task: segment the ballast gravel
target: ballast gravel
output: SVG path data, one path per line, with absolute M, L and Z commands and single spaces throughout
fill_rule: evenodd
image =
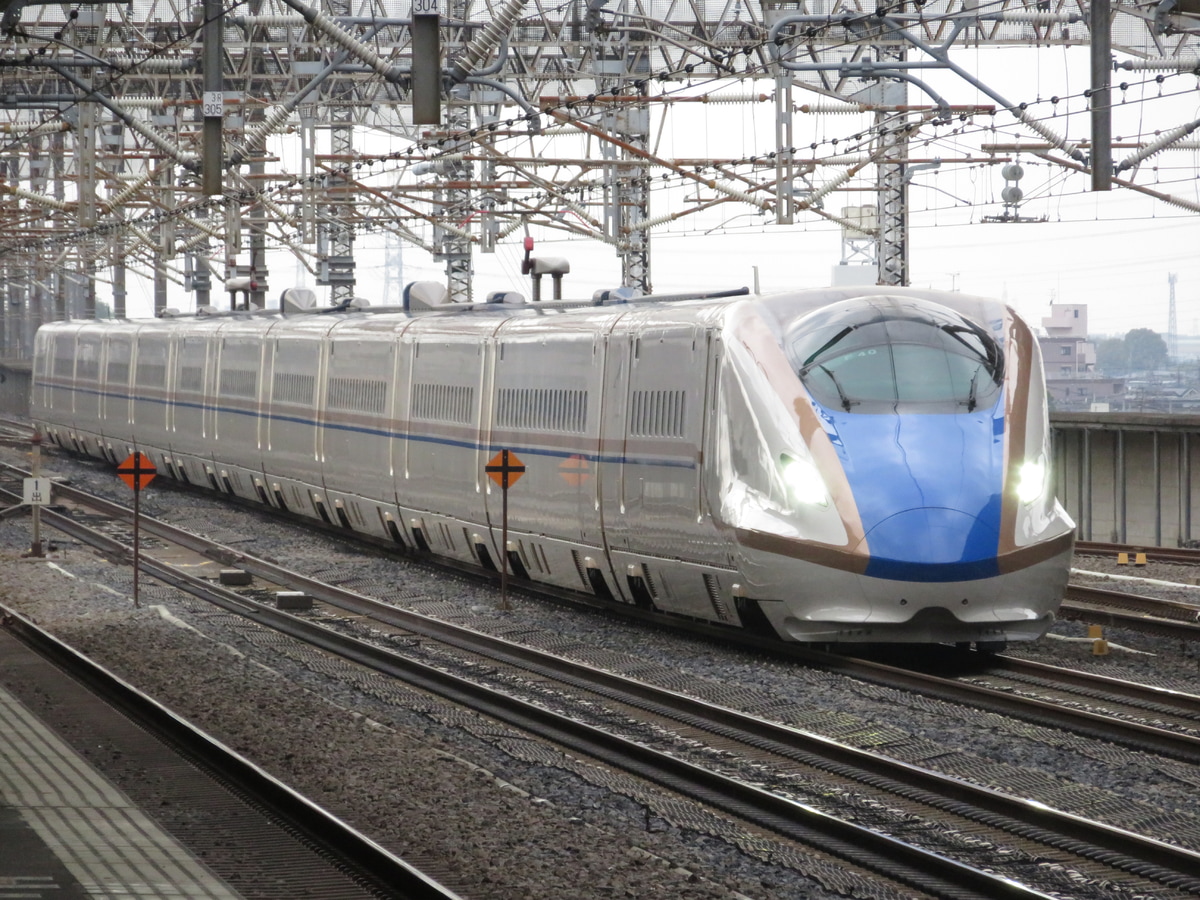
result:
M 133 609 L 131 572 L 51 533 L 56 548 L 44 562 L 21 558 L 29 543 L 28 518 L 0 520 L 0 599 L 146 691 L 467 898 L 798 898 L 911 896 L 871 886 L 825 859 L 772 853 L 770 841 L 735 837 L 711 813 L 689 804 L 670 803 L 598 764 L 534 746 L 524 736 L 412 690 L 401 704 L 374 693 L 369 678 L 315 664 L 302 653 L 255 635 L 253 627 L 176 591 L 143 579 L 140 609 Z M 496 590 L 359 549 L 248 509 L 228 507 L 208 493 L 162 488 L 143 493 L 143 512 L 195 528 L 246 552 L 320 573 L 351 571 L 357 585 L 385 585 L 396 604 L 489 629 L 556 633 L 587 649 L 645 661 L 648 681 L 663 677 L 717 703 L 733 695 L 751 694 L 787 722 L 1022 795 L 1059 798 L 1061 806 L 1086 816 L 1101 808 L 1108 821 L 1200 849 L 1200 820 L 1193 811 L 1200 774 L 1195 768 L 774 659 L 596 614 L 581 613 L 515 593 L 511 611 L 498 610 Z M 1200 661 L 1197 645 L 1108 629 L 1109 656 L 1096 657 L 1081 625 L 1061 621 L 1046 640 L 1014 649 L 1020 655 L 1197 692 Z M 56 456 L 49 466 L 84 487 L 129 502 L 108 466 Z M 1153 566 L 1138 573 L 1168 581 L 1194 575 Z M 1081 885 L 1074 897 L 1119 896 L 1106 888 Z M 1122 574 L 1104 560 L 1080 560 L 1080 568 Z

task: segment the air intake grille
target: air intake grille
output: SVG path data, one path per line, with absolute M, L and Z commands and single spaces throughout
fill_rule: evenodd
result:
M 633 392 L 630 414 L 630 432 L 633 436 L 644 437 L 680 438 L 684 436 L 686 423 L 685 408 L 686 391 L 681 390 L 637 390 Z
M 449 422 L 461 424 L 470 424 L 472 419 L 474 387 L 423 383 L 413 385 L 411 418 L 428 421 Z
M 386 405 L 387 383 L 383 381 L 357 378 L 334 377 L 329 380 L 327 406 L 333 409 L 379 413 L 383 412 Z
M 587 425 L 587 391 L 575 389 L 535 388 L 503 388 L 498 391 L 496 418 L 498 426 L 508 428 L 575 433 L 585 433 Z

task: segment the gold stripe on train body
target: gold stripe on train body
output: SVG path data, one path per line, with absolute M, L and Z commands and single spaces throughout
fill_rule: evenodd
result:
M 848 552 L 840 548 L 750 529 L 733 529 L 737 540 L 744 547 L 859 575 L 865 575 L 870 560 L 867 556 Z M 997 555 L 997 575 L 1010 574 L 1046 561 L 1071 550 L 1074 542 L 1074 533 L 1068 532 L 1050 540 L 1015 549 Z

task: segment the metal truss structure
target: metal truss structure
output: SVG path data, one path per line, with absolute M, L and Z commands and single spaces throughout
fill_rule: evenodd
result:
M 907 281 L 906 190 L 915 173 L 936 163 L 909 157 L 914 138 L 955 124 L 1006 119 L 1008 138 L 984 149 L 999 162 L 1016 147 L 1124 188 L 1155 192 L 1137 181 L 1141 162 L 1165 150 L 1188 146 L 1198 122 L 1166 123 L 1116 161 L 1102 138 L 1057 133 L 1053 119 L 976 78 L 962 61 L 975 47 L 1092 45 L 1094 21 L 1105 22 L 1121 68 L 1102 58 L 1099 79 L 1125 68 L 1141 79 L 1197 73 L 1200 0 L 997 0 L 565 0 L 440 0 L 440 49 L 431 78 L 440 89 L 441 123 L 414 124 L 413 91 L 429 64 L 413 41 L 412 0 L 145 0 L 41 4 L 39 0 L 4 0 L 0 50 L 0 282 L 5 328 L 0 356 L 19 355 L 40 320 L 95 314 L 98 282 L 111 292 L 113 313 L 124 315 L 127 270 L 153 279 L 156 310 L 165 307 L 170 283 L 183 284 L 203 307 L 224 287 L 233 302 L 266 305 L 266 249 L 289 248 L 340 303 L 355 295 L 355 234 L 382 231 L 444 259 L 450 300 L 472 300 L 472 257 L 540 227 L 607 243 L 620 258 L 624 285 L 650 292 L 652 231 L 722 205 L 740 206 L 784 225 L 812 215 L 840 222 L 861 239 L 862 218 L 846 221 L 831 197 L 858 181 L 879 198 L 872 234 L 881 285 Z M 773 111 L 773 144 L 742 157 L 661 155 L 653 133 L 689 105 L 748 104 Z M 844 142 L 799 142 L 797 119 L 839 114 L 860 122 Z M 684 184 L 695 192 L 687 206 L 658 203 L 659 186 Z M 975 102 L 950 103 L 934 82 L 957 77 Z M 1115 87 L 1095 81 L 1074 102 L 1095 107 Z M 1165 201 L 1200 213 L 1193 199 L 1156 193 Z

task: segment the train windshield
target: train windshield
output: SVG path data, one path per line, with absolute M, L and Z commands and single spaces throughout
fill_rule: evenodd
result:
M 954 413 L 993 405 L 1003 381 L 1004 367 L 1002 348 L 981 326 L 942 305 L 917 299 L 876 296 L 834 304 L 793 323 L 783 343 L 801 380 L 820 403 L 849 412 L 885 412 L 902 406 L 913 411 Z

